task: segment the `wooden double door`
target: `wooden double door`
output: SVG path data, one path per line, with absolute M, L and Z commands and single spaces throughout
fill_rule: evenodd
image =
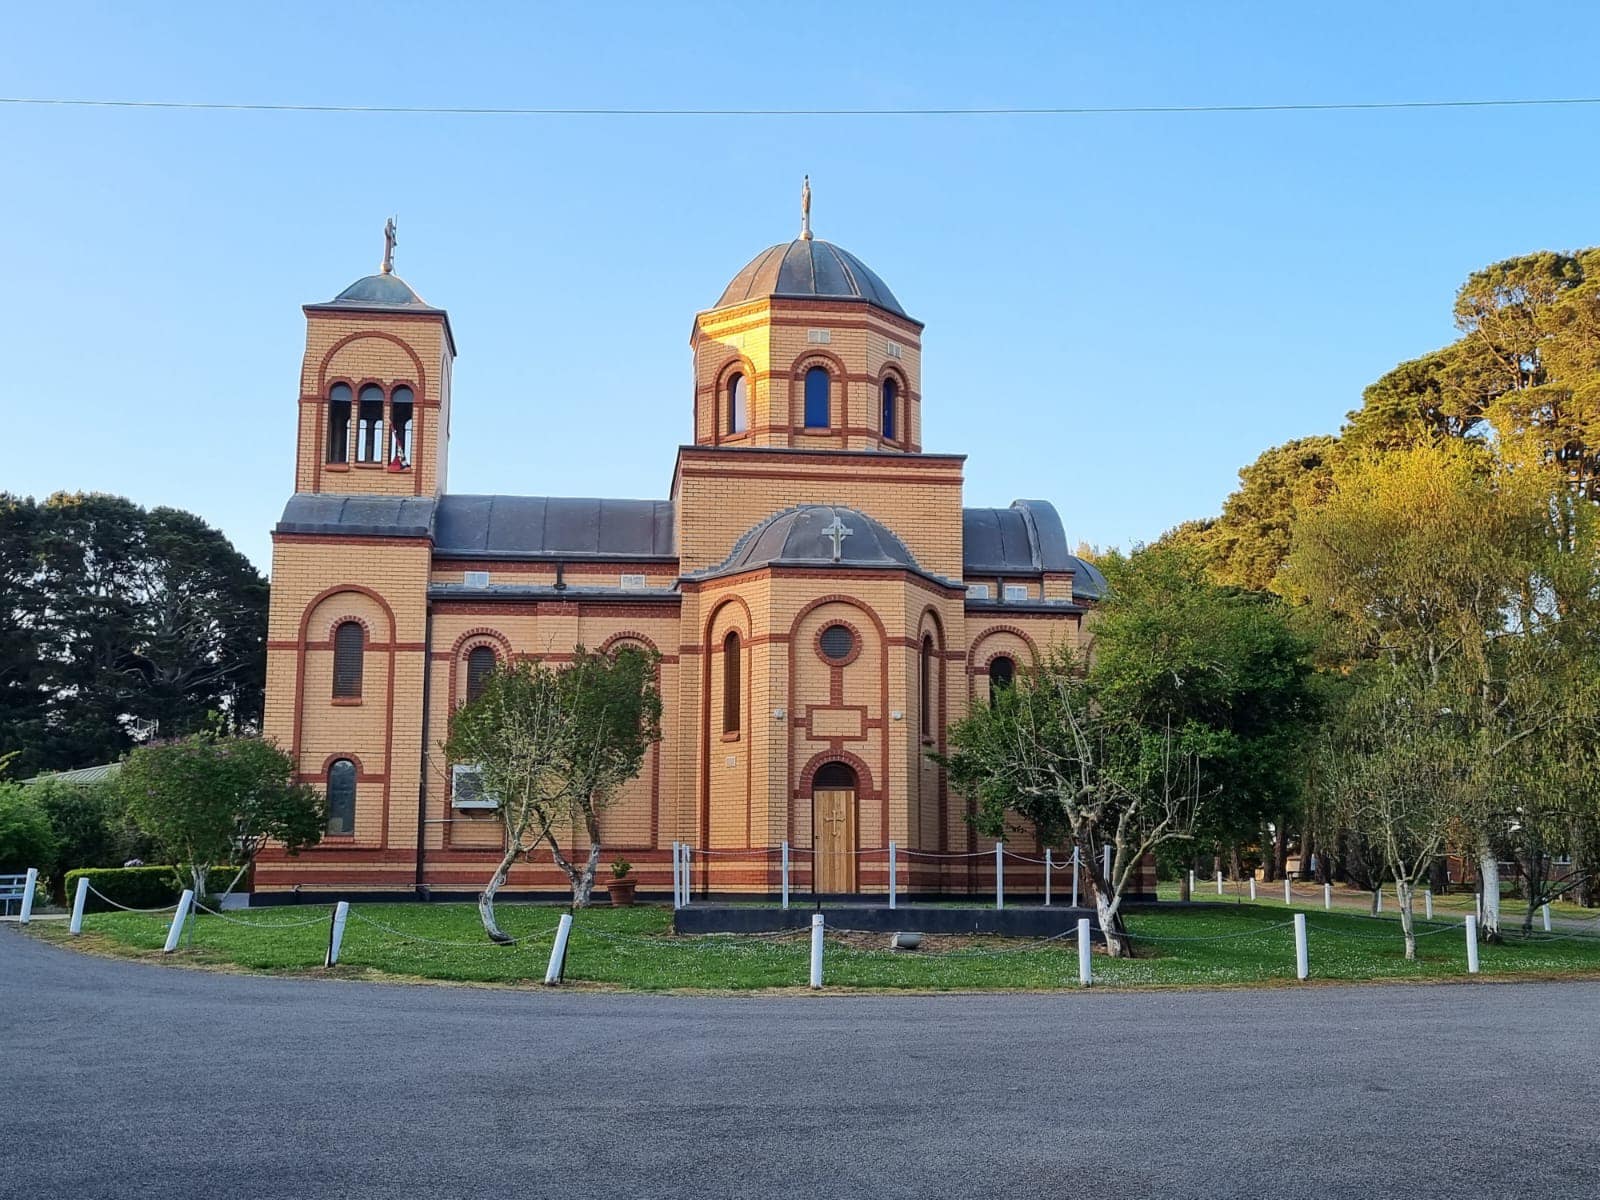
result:
M 812 807 L 813 819 L 814 891 L 821 894 L 853 893 L 856 889 L 857 831 L 855 790 L 848 788 L 829 788 L 814 790 Z

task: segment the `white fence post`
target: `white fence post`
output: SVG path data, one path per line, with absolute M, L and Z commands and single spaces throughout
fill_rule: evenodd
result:
M 672 844 L 672 884 L 673 894 L 672 903 L 675 910 L 681 907 L 681 883 L 680 872 L 681 868 L 680 841 L 674 840 Z
M 1196 875 L 1195 871 L 1191 869 L 1188 873 L 1188 879 L 1189 885 L 1188 894 L 1191 900 L 1195 897 Z
M 1465 918 L 1465 930 L 1468 972 L 1474 974 L 1479 973 L 1480 966 L 1478 939 L 1477 935 L 1478 923 L 1476 916 L 1470 915 Z
M 38 875 L 38 868 L 29 868 L 26 873 L 24 888 L 18 919 L 19 924 L 30 924 Z
M 1383 891 L 1381 885 L 1375 889 L 1375 913 L 1380 915 L 1383 911 Z
M 995 847 L 996 898 L 995 905 L 997 910 L 1003 910 L 1004 906 L 1003 850 L 1003 842 L 996 841 Z
M 1548 933 L 1552 931 L 1550 904 L 1546 903 L 1542 905 L 1542 913 L 1543 931 Z
M 1331 883 L 1329 884 L 1324 884 L 1324 905 L 1326 911 L 1331 911 Z
M 1090 922 L 1088 918 L 1079 918 L 1077 925 L 1079 982 L 1081 987 L 1089 987 L 1092 981 L 1092 944 L 1090 930 Z
M 330 967 L 338 963 L 350 907 L 348 902 L 341 900 L 334 906 L 330 931 L 330 939 L 324 967 Z
M 819 912 L 813 915 L 812 923 L 809 985 L 811 989 L 820 989 L 823 985 L 824 915 Z
M 1308 978 L 1308 951 L 1305 913 L 1295 913 L 1294 918 L 1294 928 L 1296 951 L 1296 967 L 1297 979 L 1304 980 Z
M 1051 906 L 1052 898 L 1052 881 L 1053 867 L 1052 852 L 1051 848 L 1045 848 L 1044 886 L 1044 905 L 1047 907 Z
M 1291 882 L 1287 874 L 1284 880 L 1284 901 L 1287 906 L 1292 903 Z
M 1216 884 L 1216 892 L 1219 896 L 1223 895 L 1224 889 L 1224 883 L 1223 874 L 1220 870 L 1216 872 L 1215 880 Z
M 683 891 L 683 907 L 690 906 L 692 898 L 692 849 L 687 842 L 682 845 L 682 853 L 683 865 L 682 869 Z
M 1433 897 L 1431 889 L 1425 889 L 1424 895 L 1425 905 L 1425 918 L 1431 921 L 1434 916 L 1434 912 Z
M 1249 897 L 1253 902 L 1257 899 L 1256 878 L 1252 875 L 1249 880 Z
M 1481 923 L 1483 916 L 1483 897 L 1481 892 L 1475 894 L 1475 911 L 1476 919 Z
M 1079 877 L 1080 849 L 1075 846 L 1073 852 L 1072 893 L 1072 907 L 1077 908 L 1079 904 Z
M 572 922 L 572 914 L 566 913 L 561 916 L 555 936 L 544 982 L 547 985 L 554 986 L 560 981 L 564 968 L 564 960 Z
M 896 845 L 895 840 L 891 839 L 888 844 L 888 856 L 889 888 L 888 905 L 890 909 L 896 909 L 896 890 L 897 868 Z
M 190 889 L 185 889 L 181 894 L 163 949 L 163 953 L 172 953 L 177 948 L 184 924 L 194 899 L 194 892 Z
M 788 909 L 790 905 L 790 845 L 786 839 L 782 841 L 781 858 L 782 890 L 782 909 Z
M 76 890 L 69 930 L 71 934 L 76 935 L 81 934 L 89 882 L 87 877 L 80 876 Z

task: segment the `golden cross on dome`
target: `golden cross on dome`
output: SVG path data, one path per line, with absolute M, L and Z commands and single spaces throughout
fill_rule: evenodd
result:
M 393 273 L 393 260 L 394 250 L 397 243 L 397 227 L 395 219 L 392 215 L 386 221 L 384 229 L 385 248 L 381 266 L 381 273 L 387 275 Z
M 802 213 L 802 229 L 800 237 L 804 240 L 812 240 L 813 236 L 810 226 L 811 196 L 811 190 L 808 174 L 804 176 L 801 201 Z
M 833 542 L 833 562 L 840 562 L 842 555 L 843 539 L 853 533 L 853 529 L 845 525 L 835 511 L 832 523 L 821 531 L 823 536 Z

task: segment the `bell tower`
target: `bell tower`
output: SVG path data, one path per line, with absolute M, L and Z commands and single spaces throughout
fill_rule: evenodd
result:
M 385 224 L 384 252 L 379 272 L 356 281 L 328 302 L 304 305 L 308 331 L 301 373 L 295 488 L 297 493 L 347 493 L 435 497 L 446 487 L 451 375 L 455 348 L 447 311 L 430 306 L 392 270 L 398 230 L 392 217 Z

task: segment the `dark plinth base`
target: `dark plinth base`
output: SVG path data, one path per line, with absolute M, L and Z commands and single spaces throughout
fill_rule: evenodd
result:
M 933 934 L 985 934 L 1028 938 L 1051 937 L 1075 930 L 1080 917 L 1097 924 L 1093 909 L 1040 905 L 995 907 L 904 903 L 891 910 L 881 901 L 869 903 L 824 900 L 820 906 L 827 928 L 874 932 L 912 931 Z M 678 934 L 756 933 L 808 927 L 818 906 L 795 901 L 788 910 L 775 905 L 743 906 L 698 901 L 674 912 L 674 929 Z

